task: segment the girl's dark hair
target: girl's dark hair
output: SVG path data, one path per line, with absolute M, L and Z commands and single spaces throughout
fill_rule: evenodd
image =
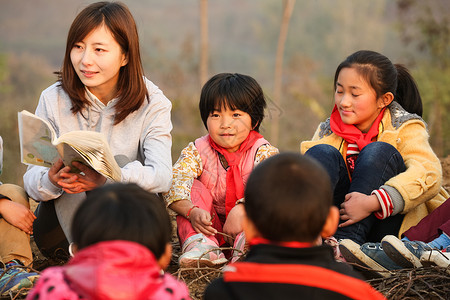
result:
M 362 50 L 354 53 L 347 57 L 338 67 L 335 74 L 334 83 L 334 89 L 336 89 L 336 84 L 340 71 L 344 68 L 355 68 L 360 75 L 366 80 L 375 91 L 378 98 L 390 91 L 394 96 L 394 100 L 400 104 L 406 111 L 422 116 L 423 110 L 421 97 L 416 84 L 412 76 L 404 66 L 397 64 L 394 65 L 388 58 L 381 54 L 373 51 L 366 50 Z
M 278 242 L 288 241 L 311 242 L 315 241 L 320 234 L 327 218 L 332 202 L 332 189 L 329 177 L 324 168 L 313 158 L 296 153 L 284 152 L 269 158 L 260 163 L 250 174 L 245 190 L 245 212 L 263 238 Z
M 71 61 L 70 55 L 71 51 L 75 44 L 83 40 L 90 32 L 103 24 L 109 29 L 113 36 L 120 46 L 128 61 L 127 64 L 120 69 L 117 87 L 117 97 L 121 98 L 115 105 L 115 109 L 116 113 L 114 123 L 117 124 L 123 120 L 131 113 L 138 109 L 143 103 L 148 94 L 143 75 L 144 73 L 141 61 L 139 43 L 139 39 L 136 25 L 133 16 L 125 4 L 118 2 L 97 2 L 88 6 L 80 12 L 74 20 L 69 30 L 64 59 L 61 71 L 57 73 L 59 76 L 59 81 L 62 87 L 68 94 L 72 102 L 72 106 L 71 111 L 75 114 L 81 111 L 89 102 L 86 98 L 86 94 L 85 87 L 76 73 Z
M 221 73 L 214 76 L 206 82 L 202 89 L 199 104 L 199 108 L 202 120 L 207 129 L 207 118 L 213 111 L 228 108 L 233 110 L 237 109 L 249 114 L 252 122 L 252 129 L 258 132 L 260 125 L 264 118 L 264 110 L 267 105 L 264 94 L 261 87 L 256 80 L 249 76 L 236 73 Z
M 127 184 L 117 183 L 98 188 L 90 192 L 85 200 L 80 206 L 75 214 L 72 224 L 71 232 L 74 243 L 81 249 L 102 241 L 119 240 L 124 240 L 138 243 L 146 247 L 154 254 L 158 260 L 165 251 L 166 245 L 171 241 L 171 224 L 169 216 L 162 199 L 156 195 L 146 191 L 135 184 Z

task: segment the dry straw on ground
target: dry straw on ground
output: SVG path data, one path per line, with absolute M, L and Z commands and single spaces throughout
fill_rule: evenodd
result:
M 450 299 L 450 279 L 449 270 L 435 266 L 433 267 L 425 267 L 414 269 L 405 269 L 395 271 L 391 277 L 387 278 L 373 279 L 368 281 L 371 285 L 386 296 L 389 300 L 420 299 L 439 299 L 446 300 Z

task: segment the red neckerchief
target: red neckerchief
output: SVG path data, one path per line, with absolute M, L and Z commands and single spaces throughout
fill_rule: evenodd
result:
M 376 137 L 379 132 L 379 124 L 381 121 L 385 109 L 384 107 L 375 120 L 371 127 L 367 133 L 362 133 L 356 126 L 343 123 L 336 105 L 335 105 L 332 112 L 330 119 L 331 130 L 336 134 L 341 137 L 345 139 L 349 143 L 356 143 L 360 151 L 368 144 L 372 142 L 372 138 Z
M 314 245 L 312 243 L 304 242 L 293 241 L 287 242 L 275 242 L 261 237 L 258 237 L 254 238 L 249 241 L 249 245 L 252 246 L 259 244 L 266 244 L 275 245 L 292 248 L 306 248 L 311 247 Z
M 242 143 L 239 148 L 236 152 L 229 152 L 225 149 L 217 144 L 212 140 L 211 136 L 209 136 L 209 142 L 212 147 L 217 151 L 224 156 L 227 162 L 229 167 L 227 171 L 226 178 L 226 199 L 225 201 L 226 215 L 228 215 L 229 211 L 234 207 L 237 200 L 244 197 L 244 186 L 243 181 L 239 167 L 239 163 L 244 153 L 252 147 L 257 140 L 263 137 L 262 135 L 257 132 L 252 130 L 247 137 Z

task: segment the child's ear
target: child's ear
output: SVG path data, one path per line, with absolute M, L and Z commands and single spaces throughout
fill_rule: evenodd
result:
M 390 92 L 388 92 L 381 96 L 381 101 L 379 105 L 381 109 L 387 106 L 394 100 L 394 95 Z
M 333 236 L 337 229 L 340 215 L 339 214 L 339 209 L 335 206 L 331 206 L 327 218 L 321 232 L 321 237 L 326 238 Z
M 248 218 L 246 213 L 244 213 L 244 217 L 242 223 L 242 227 L 245 234 L 246 240 L 248 242 L 257 237 L 262 237 L 261 235 L 252 221 Z
M 76 244 L 72 242 L 72 243 L 69 244 L 69 246 L 68 250 L 71 257 L 72 257 L 78 252 L 78 248 L 77 244 Z
M 172 245 L 169 243 L 167 243 L 165 249 L 165 251 L 158 260 L 158 264 L 162 270 L 165 270 L 169 265 L 171 260 L 172 254 Z

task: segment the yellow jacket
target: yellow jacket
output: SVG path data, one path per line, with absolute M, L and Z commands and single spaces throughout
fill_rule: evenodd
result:
M 406 171 L 388 180 L 385 184 L 396 189 L 402 197 L 404 202 L 404 207 L 401 213 L 406 215 L 400 229 L 399 236 L 405 231 L 416 224 L 448 198 L 449 194 L 442 188 L 442 168 L 439 160 L 431 148 L 428 141 L 429 137 L 425 122 L 417 115 L 408 113 L 400 105 L 393 101 L 385 111 L 379 126 L 379 133 L 376 140 L 388 143 L 395 147 L 402 156 L 406 166 Z M 318 144 L 328 144 L 338 149 L 345 159 L 347 147 L 347 142 L 341 137 L 333 133 L 330 128 L 329 118 L 327 121 L 321 123 L 315 133 L 311 141 L 305 141 L 301 143 L 301 153 L 303 154 L 310 148 Z

